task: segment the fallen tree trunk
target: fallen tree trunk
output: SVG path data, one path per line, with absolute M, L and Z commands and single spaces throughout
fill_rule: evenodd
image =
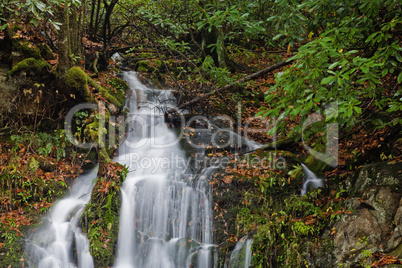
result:
M 301 140 L 301 135 L 297 135 L 295 136 L 294 136 L 286 138 L 266 144 L 259 148 L 261 150 L 282 150 L 286 149 L 286 147 L 292 144 L 296 143 Z
M 235 86 L 242 83 L 255 79 L 272 71 L 292 63 L 294 61 L 292 60 L 284 60 L 280 62 L 261 70 L 255 73 L 249 75 L 232 83 L 225 86 L 221 88 L 216 89 L 208 93 L 202 95 L 196 98 L 184 103 L 180 105 L 179 104 L 179 109 L 182 109 L 200 101 L 201 100 L 213 95 L 216 93 L 230 89 Z

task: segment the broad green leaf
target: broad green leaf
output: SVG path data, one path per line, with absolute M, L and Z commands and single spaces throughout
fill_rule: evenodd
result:
M 354 110 L 355 110 L 357 114 L 361 114 L 362 112 L 361 108 L 357 107 L 359 106 L 354 106 Z
M 340 62 L 335 62 L 329 66 L 328 69 L 332 69 L 338 65 L 339 63 Z
M 328 76 L 330 77 L 326 77 L 322 79 L 321 84 L 332 84 L 334 82 L 335 78 L 334 76 Z

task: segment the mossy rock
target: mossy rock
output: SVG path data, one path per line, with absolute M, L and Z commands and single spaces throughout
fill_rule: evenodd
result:
M 96 183 L 92 192 L 91 201 L 87 204 L 82 217 L 82 230 L 87 233 L 90 245 L 90 251 L 95 263 L 95 267 L 111 267 L 115 261 L 115 259 L 117 248 L 117 242 L 119 231 L 119 214 L 121 203 L 120 192 L 120 188 L 128 173 L 128 169 L 117 163 L 111 163 L 106 165 L 104 171 L 108 171 L 108 175 L 102 173 L 98 174 L 99 178 Z M 109 170 L 113 170 L 112 175 L 111 176 Z
M 48 60 L 54 60 L 55 58 L 51 49 L 46 43 L 42 43 L 39 45 L 40 53 L 43 59 Z
M 123 108 L 124 98 L 122 102 L 121 102 L 117 99 L 114 92 L 111 92 L 95 83 L 95 81 L 91 79 L 88 80 L 89 85 L 90 85 L 98 90 L 101 96 L 105 97 L 108 101 L 114 105 L 119 109 Z
M 111 78 L 108 83 L 114 88 L 118 91 L 124 94 L 129 88 L 129 86 L 126 81 L 122 80 L 124 79 L 116 78 Z
M 113 78 L 109 80 L 109 85 L 111 85 L 115 91 L 116 92 L 111 92 L 119 102 L 120 103 L 125 103 L 125 98 L 126 100 L 125 93 L 129 90 L 129 86 L 126 81 L 123 80 L 119 78 Z
M 17 41 L 13 43 L 13 49 L 16 51 L 22 52 L 23 53 L 25 57 L 30 58 L 41 59 L 41 54 L 39 49 L 35 46 L 25 41 Z
M 90 94 L 88 87 L 88 77 L 86 73 L 78 67 L 71 67 L 66 73 L 65 77 L 65 81 L 68 86 L 73 87 L 76 91 L 80 92 L 85 99 L 86 101 L 90 102 L 93 100 Z
M 123 96 L 125 95 L 116 96 L 117 93 L 111 92 L 99 85 L 82 70 L 78 67 L 72 67 L 66 72 L 65 79 L 67 85 L 74 88 L 76 90 L 81 93 L 85 100 L 89 102 L 93 102 L 94 100 L 89 91 L 88 84 L 94 88 L 105 98 L 119 109 L 123 107 L 124 100 Z
M 155 68 L 151 66 L 151 62 L 147 60 L 141 60 L 136 63 L 136 68 L 138 72 L 151 72 L 155 70 Z
M 23 70 L 31 70 L 35 72 L 39 73 L 45 69 L 50 70 L 51 66 L 43 60 L 39 60 L 34 58 L 29 58 L 20 62 L 7 73 L 8 77 L 10 77 L 19 72 Z

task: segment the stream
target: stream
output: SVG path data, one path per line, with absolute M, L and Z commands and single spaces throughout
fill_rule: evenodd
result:
M 211 198 L 208 180 L 213 172 L 213 168 L 206 168 L 198 175 L 191 172 L 188 162 L 178 142 L 176 133 L 165 123 L 163 111 L 174 105 L 174 98 L 170 90 L 161 90 L 151 89 L 140 83 L 135 73 L 125 73 L 125 79 L 133 91 L 130 100 L 129 130 L 127 140 L 119 149 L 117 161 L 129 167 L 130 172 L 125 180 L 121 189 L 122 197 L 117 259 L 114 267 L 162 267 L 166 268 L 195 266 L 200 267 L 213 267 L 212 257 L 215 247 L 212 243 L 212 221 Z
M 149 88 L 140 82 L 135 72 L 125 72 L 124 77 L 131 89 L 126 105 L 129 109 L 127 139 L 120 147 L 115 161 L 127 166 L 130 171 L 121 188 L 122 200 L 116 262 L 113 267 L 120 268 L 127 267 L 146 268 L 209 267 L 218 267 L 217 258 L 217 247 L 213 242 L 213 226 L 211 188 L 208 181 L 217 169 L 215 165 L 202 165 L 197 167 L 195 160 L 188 157 L 179 142 L 177 131 L 165 122 L 164 112 L 175 107 L 176 101 L 171 91 Z M 88 241 L 78 226 L 81 214 L 90 197 L 97 170 L 93 170 L 77 178 L 70 194 L 55 204 L 45 219 L 46 223 L 30 235 L 27 241 L 26 251 L 32 267 L 44 268 L 63 267 L 77 267 L 90 268 L 94 266 L 92 258 L 89 253 Z M 235 148 L 241 148 L 247 152 L 261 146 L 234 133 L 213 126 L 207 131 L 196 131 L 191 141 L 195 144 L 203 145 L 188 149 L 200 156 L 205 156 L 205 148 L 211 144 L 211 138 L 218 135 L 223 143 L 235 142 Z M 250 252 L 251 242 L 247 242 L 246 252 Z M 248 267 L 248 260 L 242 267 Z M 199 119 L 198 124 L 206 123 Z
M 93 260 L 89 252 L 89 244 L 86 237 L 78 226 L 79 221 L 86 204 L 90 201 L 91 193 L 97 173 L 97 168 L 85 172 L 76 179 L 74 184 L 71 188 L 71 192 L 65 197 L 57 202 L 43 219 L 44 223 L 41 227 L 30 235 L 26 243 L 26 255 L 29 256 L 29 260 L 32 267 L 45 268 L 66 267 L 64 268 L 81 267 L 90 268 L 94 267 Z

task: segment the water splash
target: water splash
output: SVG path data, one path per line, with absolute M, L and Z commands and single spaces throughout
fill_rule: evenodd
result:
M 120 62 L 122 58 L 123 57 L 119 54 L 121 53 L 115 52 L 111 57 L 112 60 L 116 62 Z
M 303 164 L 301 164 L 305 175 L 305 180 L 304 180 L 301 192 L 301 196 L 305 195 L 309 190 L 310 189 L 315 188 L 319 188 L 324 187 L 324 181 L 323 179 L 316 176 L 308 167 Z
M 229 268 L 247 268 L 250 266 L 251 262 L 252 253 L 251 248 L 253 240 L 253 237 L 243 236 L 237 243 L 230 257 L 229 266 Z
M 76 267 L 81 267 L 90 268 L 94 267 L 93 260 L 89 252 L 89 243 L 86 237 L 78 226 L 78 224 L 85 206 L 90 200 L 93 185 L 93 181 L 96 177 L 97 169 L 92 170 L 79 176 L 72 187 L 70 194 L 56 203 L 51 210 L 45 217 L 46 222 L 43 226 L 28 237 L 26 245 L 26 253 L 31 267 L 39 268 Z
M 120 229 L 118 241 L 117 259 L 114 267 L 133 267 L 172 268 L 193 266 L 207 268 L 212 266 L 212 257 L 215 247 L 212 243 L 212 221 L 211 194 L 208 180 L 214 172 L 214 168 L 206 168 L 198 175 L 194 174 L 189 170 L 185 156 L 179 145 L 176 134 L 164 121 L 164 111 L 175 105 L 175 101 L 171 91 L 148 88 L 140 82 L 134 72 L 126 72 L 125 78 L 131 88 L 135 89 L 136 95 L 127 106 L 134 108 L 130 110 L 129 126 L 132 130 L 128 135 L 126 142 L 120 147 L 116 161 L 126 165 L 133 171 L 129 173 L 121 188 L 122 196 L 122 204 L 120 214 Z
M 192 167 L 180 146 L 176 133 L 164 121 L 165 112 L 175 108 L 175 99 L 170 90 L 151 89 L 141 83 L 134 72 L 128 72 L 123 75 L 132 90 L 127 99 L 126 106 L 130 111 L 129 115 L 127 140 L 119 147 L 117 161 L 128 166 L 130 171 L 121 188 L 122 199 L 116 264 L 113 267 L 159 268 L 194 267 L 206 268 L 217 267 L 217 247 L 213 243 L 213 235 L 210 179 L 217 167 L 203 166 L 199 169 Z M 57 203 L 48 217 L 50 221 L 29 237 L 27 245 L 27 254 L 33 267 L 73 267 L 92 268 L 94 264 L 89 252 L 88 240 L 77 226 L 85 205 L 89 202 L 92 186 L 92 181 L 96 176 L 96 171 L 92 171 L 88 174 L 80 176 L 71 190 L 71 194 Z M 210 132 L 197 132 L 194 138 L 196 142 L 210 144 L 213 136 L 219 134 L 219 140 L 233 145 L 238 150 L 246 152 L 261 146 L 213 124 Z M 251 240 L 247 238 L 246 265 L 251 259 Z M 198 152 L 205 157 L 205 148 Z

